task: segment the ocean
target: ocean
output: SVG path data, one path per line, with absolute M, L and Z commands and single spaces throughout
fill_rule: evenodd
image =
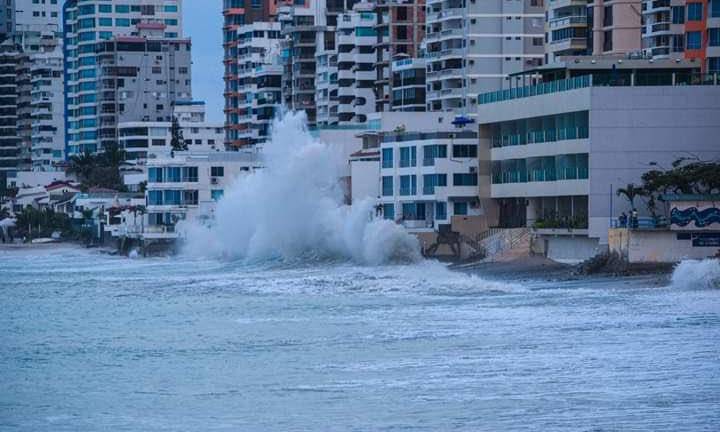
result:
M 449 271 L 442 264 L 426 261 L 402 265 L 360 265 L 348 260 L 248 260 L 189 257 L 130 259 L 73 247 L 0 251 L 0 431 L 680 431 L 718 430 L 720 410 L 720 290 L 703 281 L 699 271 L 716 271 L 720 264 L 689 265 L 672 282 L 660 287 L 646 279 L 604 279 L 563 282 L 501 282 Z

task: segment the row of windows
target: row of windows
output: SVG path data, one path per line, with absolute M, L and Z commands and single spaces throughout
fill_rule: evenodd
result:
M 139 12 L 143 15 L 154 15 L 156 11 L 156 7 L 153 5 L 123 5 L 122 4 L 114 6 L 115 13 L 119 13 L 123 14 L 133 12 Z M 88 4 L 84 5 L 80 5 L 77 14 L 79 16 L 95 14 L 96 9 L 94 4 Z M 112 13 L 114 7 L 110 4 L 99 4 L 97 10 L 101 13 Z M 163 6 L 163 11 L 167 13 L 173 13 L 178 12 L 178 6 L 170 4 Z M 58 0 L 51 0 L 52 4 L 56 4 Z M 36 0 L 32 1 L 36 4 Z
M 423 146 L 423 166 L 434 166 L 434 160 L 438 158 L 447 158 L 447 145 L 429 145 Z M 417 167 L 417 146 L 411 146 L 409 147 L 399 147 L 400 156 L 399 167 Z M 456 144 L 452 146 L 452 158 L 477 158 L 478 149 L 476 144 Z M 392 168 L 394 165 L 394 149 L 390 148 L 382 148 L 382 168 Z
M 435 187 L 442 187 L 447 186 L 447 174 L 431 174 L 427 175 L 423 175 L 423 184 L 422 195 L 431 195 L 435 193 Z M 399 195 L 404 196 L 417 195 L 417 175 L 401 175 L 399 178 Z M 478 177 L 476 173 L 455 173 L 453 176 L 453 186 L 478 186 Z M 382 196 L 393 196 L 395 191 L 393 176 L 383 176 L 381 181 L 382 189 Z
M 163 183 L 186 182 L 198 182 L 198 167 L 152 167 L 148 169 L 148 181 L 151 183 Z
M 147 200 L 147 205 L 198 205 L 198 190 L 166 190 L 162 191 L 158 190 L 148 191 Z
M 402 220 L 427 220 L 428 211 L 432 215 L 432 209 L 429 209 L 431 203 L 418 202 L 420 203 L 413 202 L 411 203 L 401 203 L 402 216 Z M 447 202 L 435 202 L 431 204 L 434 208 L 435 220 L 447 220 L 448 216 L 447 211 Z M 469 205 L 467 201 L 455 201 L 453 204 L 453 214 L 459 216 L 463 216 L 468 214 Z M 396 220 L 396 216 L 395 205 L 391 203 L 384 203 L 382 207 L 384 219 L 392 220 Z

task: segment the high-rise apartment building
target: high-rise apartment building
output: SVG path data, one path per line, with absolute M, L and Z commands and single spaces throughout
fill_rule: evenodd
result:
M 318 57 L 327 58 L 328 63 L 335 53 L 337 41 L 336 32 L 340 15 L 351 10 L 357 0 L 306 0 L 278 6 L 278 19 L 281 23 L 282 35 L 287 37 L 282 46 L 283 72 L 283 104 L 291 110 L 306 111 L 310 127 L 318 124 L 318 105 L 316 99 L 316 79 L 318 75 Z M 328 115 L 320 113 L 320 122 L 334 122 L 334 114 L 330 121 Z
M 173 102 L 177 100 L 190 100 L 190 42 L 182 38 L 182 0 L 143 0 L 91 1 L 67 0 L 64 5 L 65 74 L 66 78 L 66 138 L 68 154 L 102 151 L 103 147 L 117 144 L 117 121 L 142 120 L 144 116 L 166 118 L 171 115 Z
M 236 65 L 238 79 L 227 83 L 226 98 L 229 104 L 229 124 L 227 124 L 226 137 L 232 148 L 238 148 L 265 142 L 269 133 L 270 125 L 281 104 L 281 90 L 282 66 L 279 62 L 280 38 L 280 24 L 276 22 L 255 22 L 238 28 Z
M 392 78 L 396 72 L 393 68 L 394 60 L 410 57 L 419 57 L 421 44 L 425 35 L 425 0 L 377 0 L 375 3 L 377 36 L 376 55 L 376 82 L 375 86 L 376 102 L 375 110 L 379 112 L 393 110 L 391 99 L 394 89 Z
M 544 23 L 542 4 L 537 0 L 508 1 L 504 0 L 433 0 L 428 2 L 426 19 L 425 54 L 427 65 L 427 107 L 429 111 L 447 111 L 470 115 L 478 93 L 504 88 L 509 85 L 508 75 L 541 65 L 543 57 L 543 42 L 542 35 Z
M 240 65 L 238 59 L 240 38 L 245 32 L 239 32 L 240 27 L 257 22 L 267 22 L 274 21 L 277 12 L 277 5 L 275 1 L 244 0 L 223 0 L 223 24 L 224 74 L 223 79 L 225 83 L 225 122 L 226 136 L 225 143 L 227 147 L 235 148 L 245 145 L 245 141 L 238 138 L 238 119 L 241 114 L 239 109 L 241 95 L 236 90 L 241 86 L 239 72 Z
M 352 11 L 339 15 L 336 34 L 337 52 L 338 114 L 338 123 L 365 123 L 368 115 L 376 110 L 375 88 L 376 76 L 375 66 L 376 60 L 376 47 L 378 39 L 378 30 L 375 26 L 375 20 L 374 5 L 367 3 L 357 3 Z
M 303 4 L 285 5 L 280 7 L 278 11 L 283 34 L 286 38 L 283 44 L 282 56 L 283 60 L 283 76 L 282 95 L 285 106 L 292 110 L 302 110 L 306 112 L 309 124 L 315 126 L 317 118 L 317 107 L 315 100 L 316 49 L 319 38 L 324 38 L 326 26 L 325 8 L 320 7 L 321 2 L 314 0 L 306 0 Z
M 317 111 L 316 121 L 318 126 L 338 125 L 338 54 L 336 38 L 333 34 L 326 32 L 324 36 L 318 40 L 316 51 L 316 67 L 315 90 L 316 94 L 315 99 Z M 297 45 L 310 44 L 310 40 L 306 41 L 298 41 Z
M 16 124 L 13 130 L 18 144 L 18 157 L 15 169 L 20 170 L 36 169 L 41 170 L 54 170 L 53 162 L 63 159 L 64 141 L 62 51 L 60 7 L 57 0 L 13 0 L 5 2 L 0 11 L 0 37 L 9 43 L 4 49 L 4 62 L 6 71 L 12 70 L 11 61 L 15 61 L 15 112 Z M 12 130 L 3 131 L 7 141 Z M 9 106 L 4 109 L 7 115 L 11 115 Z M 10 55 L 11 51 L 18 55 Z
M 668 0 L 657 0 L 655 1 L 643 1 L 642 5 L 643 23 L 643 48 L 646 55 L 658 58 L 666 58 L 671 57 L 693 59 L 700 62 L 704 71 L 710 73 L 720 72 L 720 0 L 702 1 Z
M 5 181 L 7 176 L 14 176 L 17 171 L 30 169 L 30 116 L 29 89 L 30 81 L 27 69 L 28 61 L 24 53 L 11 40 L 7 40 L 0 45 L 0 181 Z
M 51 38 L 46 40 L 49 45 L 47 50 L 41 50 L 41 52 L 30 54 L 31 95 L 32 151 L 32 170 L 37 171 L 54 171 L 65 158 L 64 98 L 62 40 L 57 38 Z
M 14 28 L 14 0 L 7 0 L 0 5 L 0 42 L 1 42 L 8 38 L 11 34 Z
M 545 40 L 546 44 L 546 62 L 551 63 L 556 61 L 562 56 L 595 55 L 616 55 L 638 52 L 641 48 L 641 2 L 637 0 L 615 0 L 605 1 L 572 0 L 568 1 L 545 1 L 547 15 Z

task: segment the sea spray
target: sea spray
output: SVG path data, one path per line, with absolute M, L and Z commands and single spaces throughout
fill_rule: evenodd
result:
M 706 259 L 701 261 L 689 260 L 683 261 L 676 266 L 672 276 L 672 284 L 677 287 L 684 288 L 720 288 L 720 260 L 716 259 Z
M 302 113 L 288 113 L 274 122 L 270 141 L 265 145 L 261 155 L 264 168 L 253 173 L 239 177 L 218 204 L 213 227 L 185 226 L 187 241 L 185 250 L 191 253 L 257 261 L 271 259 L 293 260 L 304 259 L 344 259 L 367 265 L 376 265 L 392 262 L 414 262 L 420 259 L 418 240 L 394 222 L 375 217 L 373 200 L 363 200 L 350 206 L 344 204 L 344 191 L 340 180 L 348 162 L 343 158 L 340 146 L 321 142 L 312 137 L 305 126 L 307 117 Z

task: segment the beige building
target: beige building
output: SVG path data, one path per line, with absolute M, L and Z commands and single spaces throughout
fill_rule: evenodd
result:
M 642 7 L 642 0 L 598 0 L 591 3 L 586 0 L 555 0 L 546 2 L 546 63 L 552 63 L 562 56 L 593 55 L 614 55 L 641 51 Z

